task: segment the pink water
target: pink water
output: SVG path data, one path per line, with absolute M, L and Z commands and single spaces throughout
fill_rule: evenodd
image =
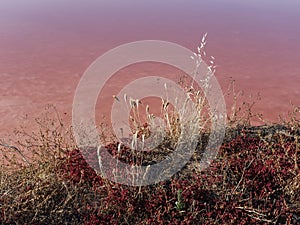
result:
M 246 95 L 260 93 L 261 99 L 254 108 L 255 112 L 262 113 L 267 120 L 278 121 L 278 114 L 286 114 L 290 107 L 289 100 L 295 105 L 300 106 L 300 29 L 298 25 L 300 18 L 300 3 L 296 0 L 285 1 L 281 3 L 268 0 L 262 1 L 212 0 L 200 1 L 196 0 L 184 1 L 177 0 L 127 1 L 115 0 L 111 1 L 47 0 L 43 1 L 33 0 L 22 1 L 12 0 L 0 1 L 0 128 L 0 135 L 10 134 L 14 129 L 39 115 L 47 103 L 54 104 L 60 112 L 71 116 L 73 95 L 80 78 L 85 70 L 97 57 L 114 47 L 128 42 L 147 39 L 163 40 L 177 43 L 194 51 L 199 43 L 203 34 L 208 31 L 207 54 L 215 56 L 218 67 L 216 75 L 224 92 L 232 78 L 236 81 L 236 89 L 245 91 Z M 117 90 L 122 83 L 121 78 L 110 90 Z M 107 105 L 111 104 L 111 92 L 102 98 L 107 100 Z M 30 127 L 31 121 L 25 124 Z M 230 108 L 230 100 L 227 107 Z

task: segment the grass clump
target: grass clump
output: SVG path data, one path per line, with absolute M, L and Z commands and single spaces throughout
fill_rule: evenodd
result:
M 12 171 L 9 166 L 2 165 L 0 176 L 0 224 L 238 224 L 296 224 L 300 216 L 300 203 L 299 168 L 300 164 L 299 137 L 299 130 L 292 127 L 265 126 L 260 128 L 245 127 L 239 130 L 228 130 L 225 141 L 221 148 L 217 158 L 206 171 L 196 171 L 192 160 L 186 168 L 167 181 L 148 186 L 138 187 L 122 185 L 104 179 L 91 169 L 78 149 L 62 149 L 56 152 L 52 151 L 52 156 L 41 158 L 37 161 L 31 161 L 29 165 L 21 165 L 18 169 L 14 166 Z M 113 152 L 118 148 L 117 142 L 106 147 Z M 192 159 L 196 160 L 198 151 Z M 128 161 L 133 157 L 129 156 Z

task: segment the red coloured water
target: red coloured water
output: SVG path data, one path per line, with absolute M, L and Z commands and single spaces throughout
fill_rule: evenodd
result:
M 241 2 L 236 0 L 190 1 L 171 0 L 163 1 L 154 0 L 150 1 L 123 1 L 119 0 L 105 1 L 90 0 L 86 1 L 56 0 L 52 1 L 48 0 L 43 1 L 33 0 L 22 1 L 14 0 L 5 0 L 0 2 L 0 119 L 1 135 L 9 134 L 28 119 L 27 126 L 31 126 L 33 119 L 41 113 L 47 104 L 54 104 L 60 113 L 66 113 L 71 118 L 73 97 L 77 85 L 86 68 L 98 57 L 107 51 L 121 44 L 139 40 L 163 40 L 177 43 L 195 51 L 204 33 L 208 32 L 206 52 L 216 58 L 217 70 L 216 76 L 224 92 L 232 78 L 236 81 L 236 90 L 242 90 L 247 95 L 260 93 L 261 99 L 253 108 L 254 112 L 262 113 L 267 120 L 278 121 L 278 115 L 287 113 L 291 108 L 289 101 L 298 106 L 300 105 L 300 30 L 298 24 L 300 20 L 300 3 L 296 0 L 280 2 L 266 0 Z M 112 100 L 111 95 L 131 78 L 140 73 L 147 74 L 147 68 L 136 67 L 135 72 L 120 73 L 118 78 L 108 84 L 106 92 L 101 97 L 101 107 L 105 109 L 110 106 Z M 229 99 L 226 106 L 230 109 L 231 102 Z

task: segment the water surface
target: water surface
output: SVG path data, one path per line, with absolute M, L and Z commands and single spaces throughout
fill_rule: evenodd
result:
M 291 108 L 289 102 L 300 106 L 300 30 L 297 24 L 300 20 L 300 3 L 295 0 L 283 1 L 252 1 L 242 2 L 235 0 L 221 0 L 203 1 L 193 0 L 139 1 L 135 0 L 125 1 L 118 0 L 108 1 L 100 0 L 77 1 L 65 0 L 44 1 L 32 0 L 21 1 L 15 0 L 2 0 L 0 4 L 0 107 L 0 118 L 1 134 L 11 133 L 12 129 L 23 123 L 27 115 L 31 118 L 38 116 L 46 104 L 55 104 L 60 112 L 71 114 L 73 95 L 79 80 L 86 68 L 100 55 L 118 45 L 138 40 L 153 39 L 175 42 L 194 51 L 199 43 L 203 34 L 208 31 L 207 54 L 215 56 L 218 67 L 216 75 L 225 93 L 231 78 L 236 81 L 236 89 L 244 91 L 246 95 L 260 93 L 261 99 L 254 107 L 254 111 L 263 114 L 266 119 L 278 122 L 278 114 L 285 114 Z M 111 90 L 117 90 L 122 84 L 120 77 L 117 82 L 111 82 Z M 107 102 L 111 101 L 111 93 L 107 92 L 103 97 Z M 124 82 L 130 74 L 123 74 Z M 231 100 L 228 100 L 228 109 L 230 109 Z M 144 73 L 140 67 L 138 73 Z

